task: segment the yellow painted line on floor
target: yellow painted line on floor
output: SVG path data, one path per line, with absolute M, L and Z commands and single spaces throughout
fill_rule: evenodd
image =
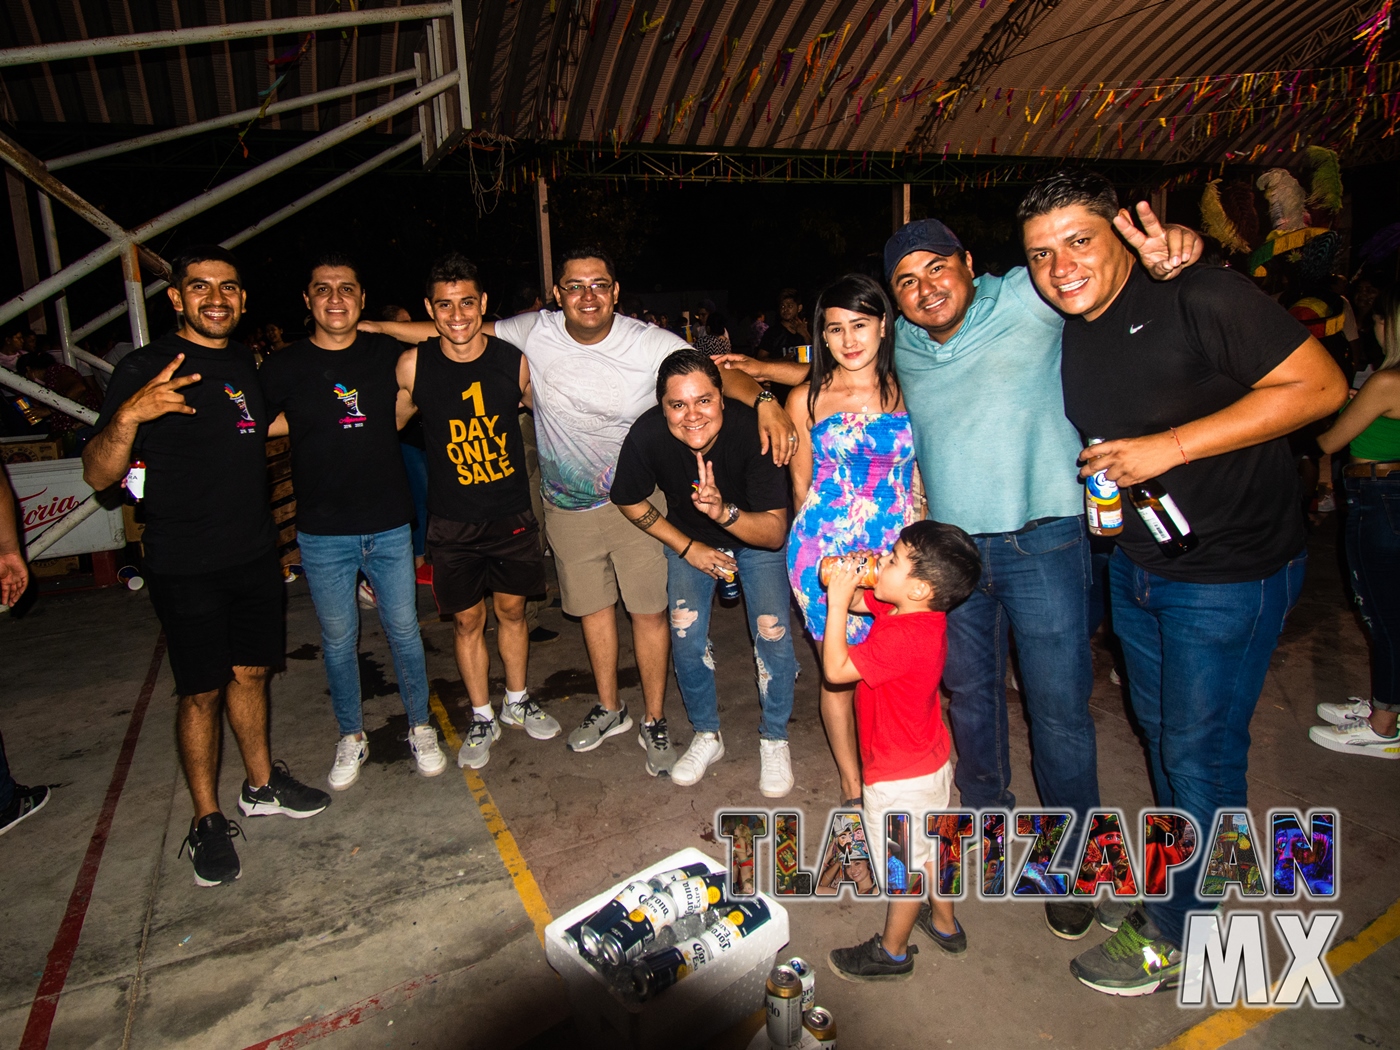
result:
M 1276 1007 L 1252 1008 L 1238 1006 L 1216 1013 L 1162 1046 L 1158 1050 L 1216 1050 L 1287 1008 Z M 1352 938 L 1334 947 L 1325 957 L 1333 976 L 1337 976 L 1363 960 L 1383 946 L 1400 936 L 1400 900 L 1397 900 L 1380 916 Z
M 543 945 L 546 928 L 553 918 L 532 873 L 483 780 L 475 770 L 462 768 L 464 779 L 484 819 L 525 910 L 535 928 L 536 935 Z M 461 739 L 436 691 L 432 690 L 429 697 L 430 705 L 440 725 L 447 744 L 454 754 L 461 746 Z

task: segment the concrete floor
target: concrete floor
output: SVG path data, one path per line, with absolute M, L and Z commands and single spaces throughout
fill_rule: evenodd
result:
M 720 806 L 759 806 L 756 691 L 741 609 L 717 609 L 713 626 L 728 756 L 690 790 L 648 777 L 632 734 L 580 756 L 508 729 L 480 777 L 509 833 L 491 825 L 456 766 L 434 781 L 414 776 L 402 736 L 407 728 L 376 616 L 365 615 L 362 656 L 371 759 L 358 783 L 312 820 L 243 819 L 243 878 L 233 887 L 196 888 L 188 860 L 175 856 L 191 814 L 173 743 L 172 679 L 161 661 L 46 1044 L 35 1036 L 33 1003 L 43 975 L 62 966 L 63 927 L 155 649 L 158 627 L 145 594 L 110 591 L 44 600 L 23 619 L 0 617 L 0 725 L 16 778 L 55 786 L 48 808 L 0 840 L 0 1047 L 266 1047 L 556 1048 L 577 1045 L 563 988 L 546 963 L 526 901 L 535 885 L 553 916 L 675 850 L 695 846 L 719 858 L 712 817 Z M 835 1013 L 843 1047 L 1161 1047 L 1208 1016 L 1165 995 L 1127 1001 L 1094 994 L 1068 976 L 1067 961 L 1101 934 L 1072 945 L 1048 934 L 1037 905 L 960 903 L 971 951 L 955 960 L 927 948 L 912 982 L 891 986 L 848 985 L 825 970 L 827 951 L 865 939 L 882 923 L 881 904 L 792 904 L 790 951 L 818 963 L 818 1000 Z M 1400 804 L 1395 765 L 1334 755 L 1306 741 L 1315 703 L 1367 691 L 1366 645 L 1344 598 L 1328 533 L 1315 535 L 1309 584 L 1284 636 L 1252 727 L 1251 808 L 1331 806 L 1342 811 L 1341 942 L 1387 910 L 1398 896 L 1389 871 L 1400 834 L 1382 815 Z M 1400 949 L 1389 942 L 1342 975 L 1345 1009 L 1284 1011 L 1247 1030 L 1231 1047 L 1396 1046 Z M 273 681 L 272 752 L 308 783 L 322 784 L 336 742 L 309 595 L 303 582 L 290 588 L 287 670 Z M 1095 713 L 1103 800 L 1131 813 L 1150 803 L 1143 760 L 1105 651 L 1096 647 Z M 814 658 L 805 643 L 791 736 L 798 785 L 787 801 L 809 814 L 809 840 L 839 791 L 816 709 Z M 570 729 L 595 700 L 578 626 L 550 610 L 544 620 L 564 637 L 532 653 L 531 691 Z M 426 589 L 421 604 L 430 675 L 449 721 L 460 730 L 469 714 L 451 656 L 451 626 L 436 621 Z M 1015 787 L 1024 805 L 1035 803 L 1023 723 L 1013 695 Z M 220 783 L 231 816 L 243 771 L 230 733 Z M 682 747 L 691 736 L 672 682 L 667 711 Z M 624 628 L 623 698 L 641 708 Z M 743 1047 L 758 1024 L 751 1021 L 712 1045 Z M 513 877 L 502 857 L 514 842 L 529 870 Z M 1202 1049 L 1226 1044 L 1206 1031 L 1178 1044 Z M 1280 968 L 1286 952 L 1275 942 L 1270 957 Z M 808 868 L 818 844 L 805 842 Z

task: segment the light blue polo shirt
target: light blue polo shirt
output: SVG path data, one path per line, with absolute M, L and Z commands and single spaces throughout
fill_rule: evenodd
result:
M 911 425 L 931 518 L 956 525 L 973 534 L 1013 532 L 1036 518 L 1083 514 L 1083 490 L 1077 479 L 1076 457 L 1083 446 L 1075 428 L 1065 416 L 1060 372 L 1062 317 L 1038 295 L 1025 267 L 1017 267 L 1001 278 L 987 275 L 976 278 L 974 299 L 959 330 L 943 345 L 901 316 L 896 322 L 895 363 Z

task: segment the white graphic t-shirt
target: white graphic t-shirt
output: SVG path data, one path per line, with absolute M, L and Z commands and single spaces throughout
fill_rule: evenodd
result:
M 621 445 L 636 418 L 656 404 L 655 385 L 660 364 L 671 352 L 689 346 L 679 335 L 632 318 L 615 315 L 610 333 L 600 342 L 589 345 L 579 343 L 565 331 L 563 312 L 542 311 L 518 315 L 495 323 L 496 336 L 520 348 L 528 361 L 533 389 L 543 495 L 555 507 L 568 510 L 594 509 L 607 503 Z

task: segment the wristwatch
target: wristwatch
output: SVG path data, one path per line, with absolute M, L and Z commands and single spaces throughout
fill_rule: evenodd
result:
M 773 402 L 776 400 L 771 391 L 764 389 L 757 395 L 754 407 L 756 408 L 759 404 L 767 402 Z
M 740 509 L 735 503 L 729 502 L 725 508 L 727 516 L 720 524 L 726 528 L 732 526 L 738 519 L 741 513 Z

